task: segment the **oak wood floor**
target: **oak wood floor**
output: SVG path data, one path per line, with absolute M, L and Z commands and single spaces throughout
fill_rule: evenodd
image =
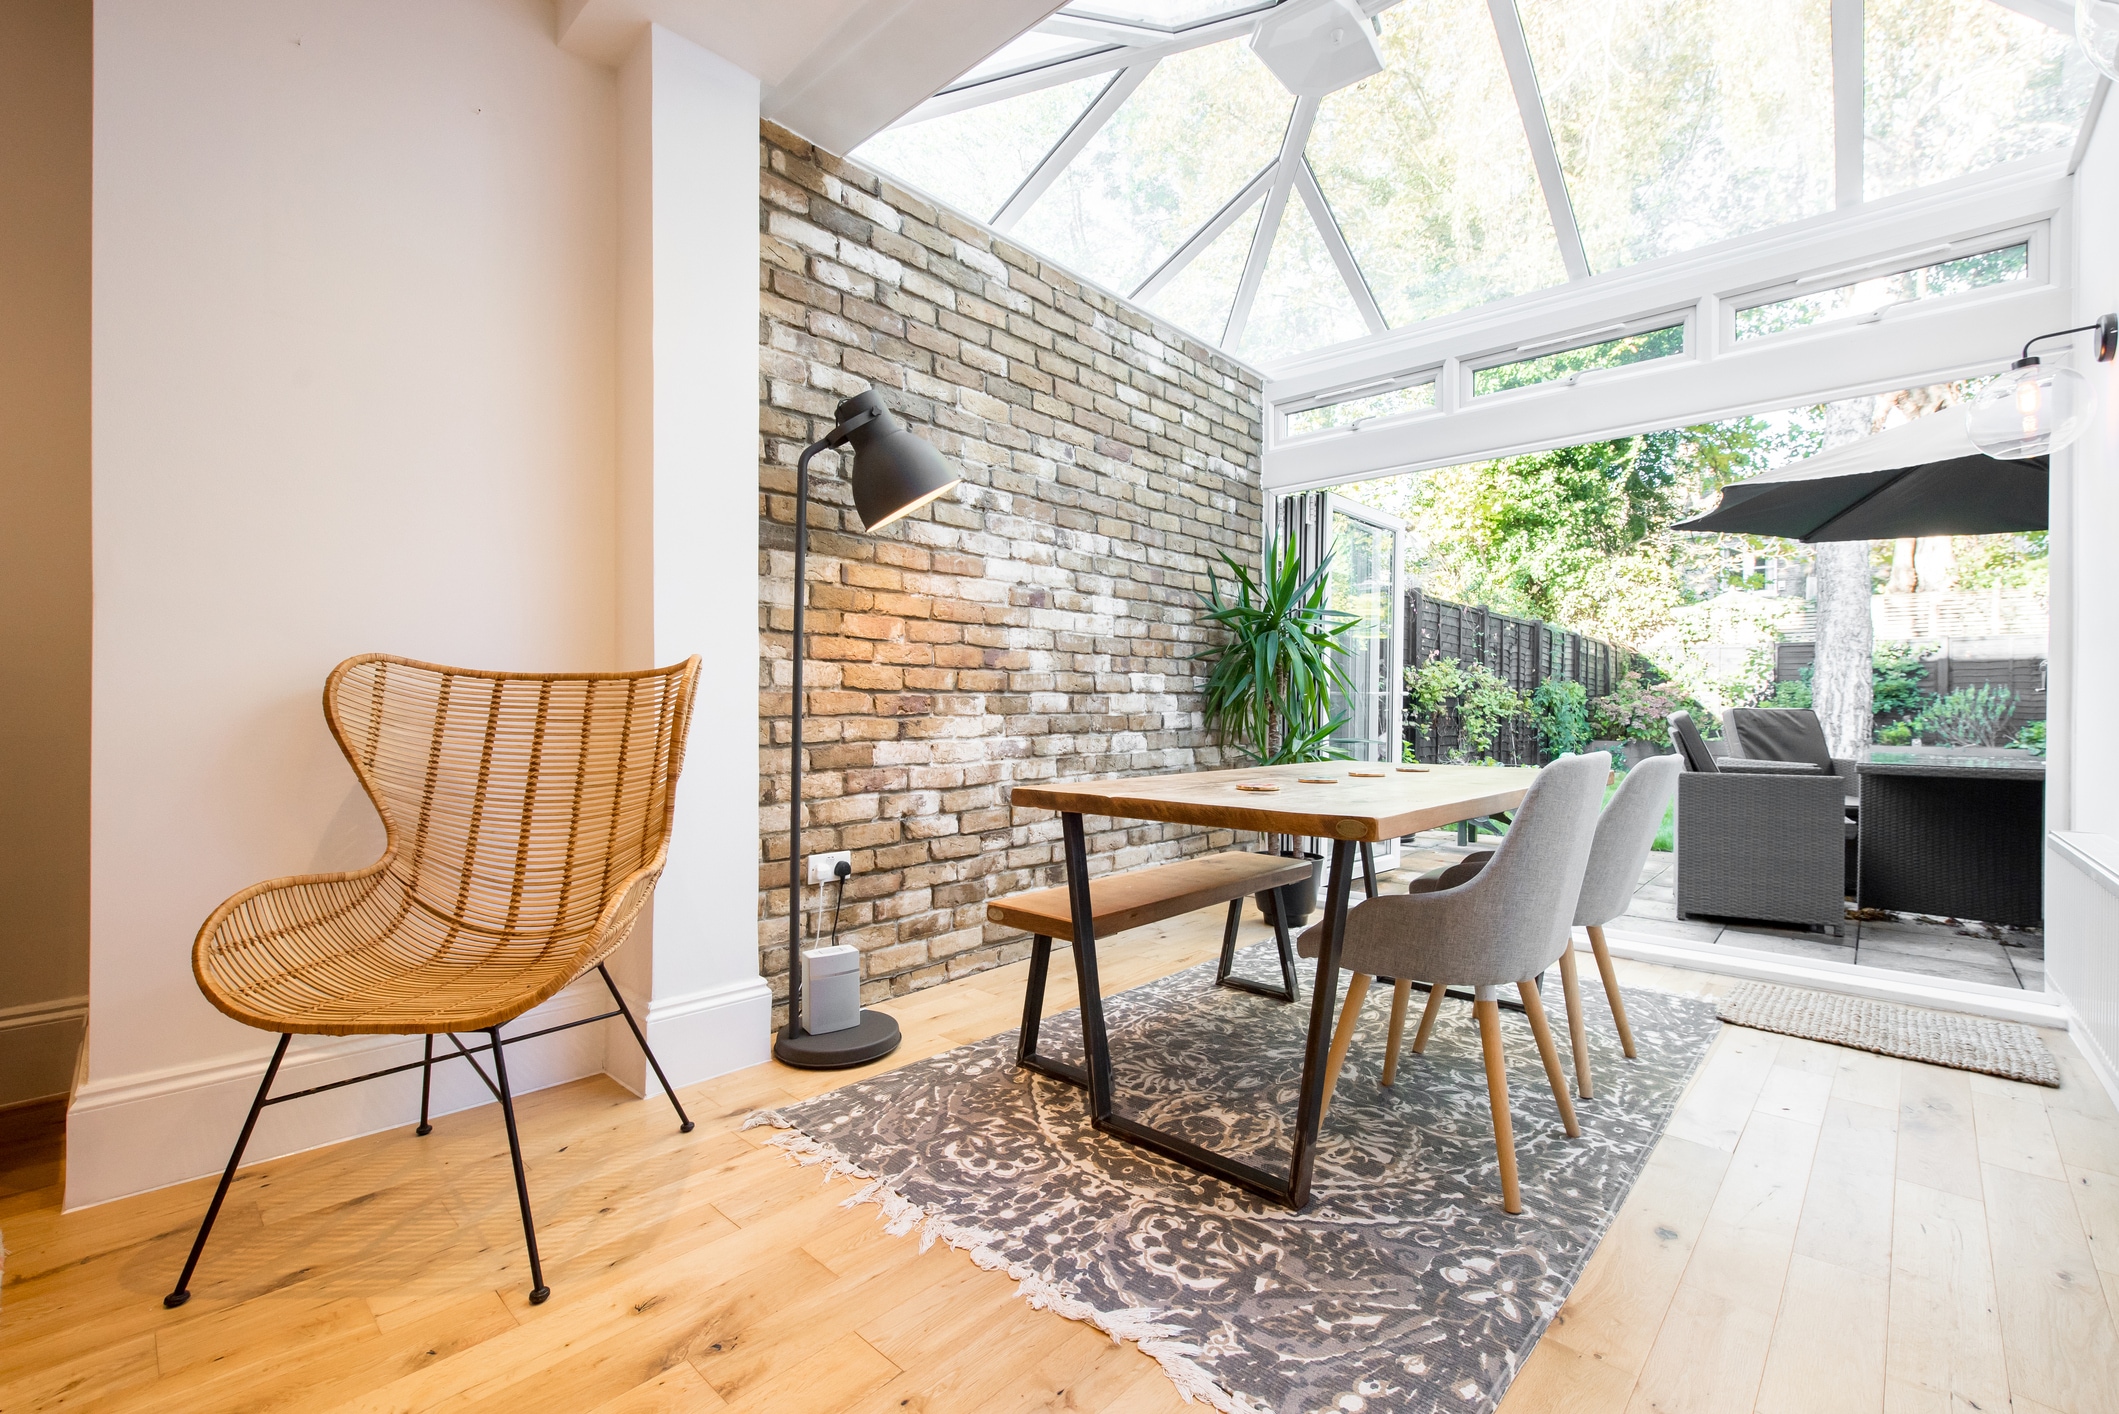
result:
M 884 1234 L 874 1207 L 839 1208 L 850 1188 L 795 1166 L 739 1123 L 753 1108 L 818 1092 L 846 1079 L 764 1065 L 687 1089 L 698 1131 L 679 1137 L 665 1108 L 593 1078 L 524 1097 L 520 1109 L 552 1300 L 531 1307 L 498 1108 L 447 1115 L 426 1140 L 403 1129 L 247 1168 L 240 1176 L 185 1309 L 160 1307 L 212 1185 L 206 1180 L 61 1216 L 59 1116 L 53 1107 L 0 1114 L 0 1228 L 9 1249 L 0 1297 L 0 1410 L 625 1411 L 1173 1411 L 1183 1403 L 1155 1365 L 1132 1347 L 1013 1299 L 1013 1283 L 950 1250 Z M 2119 1414 L 2119 1119 L 2065 1035 L 2047 1034 L 2067 1078 L 2056 1092 L 1726 1027 L 1581 1283 L 1511 1389 L 1504 1411 L 1799 1414 Z M 1007 1029 L 1017 1017 L 1022 965 L 959 980 L 892 1004 L 908 1036 L 896 1065 Z M 1106 987 L 1116 992 L 1210 957 L 1218 946 L 1220 909 L 1132 933 L 1106 947 Z M 1709 994 L 1719 979 L 1620 962 L 1624 985 Z M 1052 1008 L 1067 1007 L 1073 979 L 1056 958 Z

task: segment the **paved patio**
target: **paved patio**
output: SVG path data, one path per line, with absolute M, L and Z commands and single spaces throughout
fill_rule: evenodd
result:
M 1737 948 L 2039 992 L 2044 989 L 2043 932 L 1900 914 L 1881 920 L 1848 919 L 1841 937 L 1738 920 L 1680 919 L 1676 918 L 1674 854 L 1651 853 L 1626 915 L 1607 926 L 1611 932 Z M 1416 845 L 1402 852 L 1400 873 L 1410 874 L 1451 862 L 1472 850 L 1458 847 L 1451 832 L 1429 832 L 1415 837 Z M 1495 842 L 1488 838 L 1475 848 L 1491 849 Z

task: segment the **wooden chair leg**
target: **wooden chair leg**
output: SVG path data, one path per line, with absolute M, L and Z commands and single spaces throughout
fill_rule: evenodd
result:
M 1339 1076 L 1357 1024 L 1360 1009 L 1373 979 L 1370 974 L 1355 973 L 1351 976 L 1346 996 L 1329 1051 L 1322 1106 L 1320 1110 L 1320 1124 L 1328 1113 Z
M 1517 1214 L 1523 1212 L 1509 1110 L 1508 1093 L 1501 1041 L 1499 1007 L 1493 999 L 1481 999 L 1474 1002 L 1474 1011 L 1480 1032 L 1503 1192 L 1503 1207 L 1508 1213 Z M 1442 988 L 1437 984 L 1431 996 L 1440 994 Z
M 1580 1130 L 1569 1093 L 1567 1082 L 1535 981 L 1527 979 L 1516 985 L 1537 1042 L 1538 1048 L 1568 1136 L 1579 1137 Z
M 1587 929 L 1604 988 L 1614 1019 L 1625 1057 L 1629 1059 L 1636 1058 L 1635 1045 L 1626 1016 L 1612 961 L 1601 926 L 1593 925 Z
M 1383 1086 L 1388 1087 L 1394 1084 L 1408 1006 L 1411 983 L 1408 979 L 1397 979 L 1394 986 L 1387 1045 L 1381 1080 Z
M 1581 1001 L 1576 957 L 1570 937 L 1568 946 L 1561 954 L 1559 959 L 1578 1093 L 1584 1100 L 1593 1098 L 1591 1071 L 1586 1039 L 1586 1030 Z
M 1439 981 L 1431 981 L 1426 1001 L 1411 1049 L 1416 1055 L 1423 1054 L 1432 1032 L 1448 985 Z

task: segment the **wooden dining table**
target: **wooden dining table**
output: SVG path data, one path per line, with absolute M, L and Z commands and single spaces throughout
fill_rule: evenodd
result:
M 1085 1061 L 1080 1069 L 1029 1052 L 1020 1061 L 1033 1069 L 1087 1089 L 1093 1128 L 1299 1210 L 1309 1201 L 1354 864 L 1358 854 L 1409 834 L 1515 809 L 1537 773 L 1534 768 L 1442 765 L 1417 767 L 1342 761 L 1075 782 L 1015 785 L 1011 805 L 1060 813 Z M 1084 817 L 1089 815 L 1324 839 L 1333 843 L 1323 910 L 1324 935 L 1312 994 L 1294 1137 L 1284 1175 L 1209 1149 L 1124 1114 L 1115 1103 L 1108 1036 L 1099 981 Z M 1372 897 L 1376 888 L 1371 861 L 1365 883 Z

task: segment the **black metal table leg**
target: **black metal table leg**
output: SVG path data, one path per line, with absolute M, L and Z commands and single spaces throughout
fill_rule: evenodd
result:
M 1108 1039 L 1096 963 L 1094 926 L 1083 825 L 1079 813 L 1063 813 L 1062 820 L 1086 1067 L 1083 1073 L 1036 1055 L 1033 1013 L 1041 1008 L 1046 972 L 1039 964 L 1039 942 L 1049 957 L 1049 939 L 1034 941 L 1030 983 L 1026 989 L 1025 1028 L 1018 1049 L 1019 1064 L 1087 1088 L 1092 1127 L 1299 1210 L 1307 1204 L 1323 1104 L 1323 1085 L 1337 995 L 1337 980 L 1355 857 L 1355 842 L 1335 841 L 1326 900 L 1324 942 L 1313 992 L 1294 1142 L 1285 1176 L 1217 1153 L 1116 1112 Z M 1284 952 L 1284 964 L 1293 983 L 1291 952 Z M 1284 926 L 1276 930 L 1284 949 L 1288 942 Z
M 222 1207 L 261 1110 L 265 1106 L 271 1086 L 291 1041 L 291 1035 L 282 1033 L 269 1063 L 259 1089 L 237 1139 L 219 1184 L 205 1216 L 178 1281 L 163 1303 L 168 1308 L 179 1307 L 190 1299 L 188 1284 L 194 1273 L 213 1226 Z
M 1365 893 L 1365 898 L 1372 899 L 1381 896 L 1374 856 L 1374 844 L 1365 841 L 1360 843 L 1360 853 Z

